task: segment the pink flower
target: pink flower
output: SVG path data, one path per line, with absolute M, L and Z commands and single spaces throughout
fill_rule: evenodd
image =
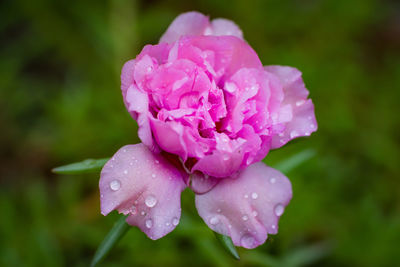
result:
M 208 17 L 196 12 L 180 14 L 172 23 L 157 45 L 146 45 L 136 59 L 128 61 L 124 66 L 121 77 L 124 102 L 129 112 L 139 125 L 138 135 L 143 143 L 122 147 L 103 168 L 100 181 L 101 201 L 101 211 L 105 215 L 115 209 L 129 215 L 127 222 L 138 227 L 152 239 L 158 239 L 174 229 L 180 218 L 180 194 L 187 185 L 196 193 L 196 206 L 200 215 L 209 227 L 217 232 L 231 237 L 235 245 L 247 248 L 253 248 L 265 242 L 268 234 L 277 234 L 278 220 L 292 196 L 290 182 L 284 175 L 260 162 L 271 149 L 279 148 L 293 138 L 309 135 L 317 129 L 313 106 L 298 70 L 290 67 L 274 66 L 263 66 L 254 50 L 243 39 L 242 32 L 233 22 L 223 19 L 209 21 Z

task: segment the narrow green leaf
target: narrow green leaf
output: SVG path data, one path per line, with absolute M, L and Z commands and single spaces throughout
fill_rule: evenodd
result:
M 110 231 L 99 246 L 94 256 L 90 266 L 93 267 L 97 265 L 98 263 L 102 261 L 109 252 L 118 242 L 125 234 L 131 227 L 127 224 L 125 220 L 126 220 L 127 216 L 122 216 L 114 225 Z
M 101 170 L 104 165 L 109 159 L 110 158 L 104 158 L 100 159 L 87 159 L 83 161 L 66 165 L 58 167 L 52 169 L 52 172 L 59 174 L 79 174 L 96 172 Z
M 289 172 L 299 166 L 303 163 L 311 158 L 316 155 L 316 151 L 312 149 L 307 149 L 295 154 L 288 158 L 275 165 L 274 167 L 279 170 L 285 173 Z
M 240 260 L 240 258 L 235 246 L 234 245 L 230 237 L 216 233 L 215 231 L 214 233 L 217 239 L 223 247 L 234 259 L 239 260 Z

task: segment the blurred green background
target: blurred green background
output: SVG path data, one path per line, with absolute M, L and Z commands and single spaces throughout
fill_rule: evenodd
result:
M 292 142 L 284 148 L 270 153 L 265 160 L 272 165 L 306 149 L 317 151 L 315 156 L 287 174 L 293 184 L 294 197 L 281 220 L 278 235 L 270 236 L 264 245 L 254 250 L 239 249 L 241 261 L 232 260 L 217 243 L 212 233 L 198 216 L 194 208 L 193 194 L 186 190 L 183 195 L 183 220 L 175 231 L 159 241 L 150 241 L 137 228 L 132 228 L 104 262 L 103 266 L 390 266 L 397 266 L 400 261 L 400 108 L 400 5 L 398 1 L 380 0 L 352 0 L 236 1 L 232 0 L 156 1 L 98 1 L 5 0 L 0 5 L 0 266 L 88 266 L 95 250 L 118 216 L 114 213 L 104 218 L 99 212 L 98 175 L 57 176 L 49 172 L 52 167 L 89 158 L 109 157 L 122 145 L 137 143 L 136 125 L 124 108 L 119 87 L 120 70 L 124 62 L 134 57 L 146 43 L 156 43 L 171 21 L 181 12 L 196 10 L 212 16 L 232 19 L 241 27 L 247 40 L 259 54 L 263 63 L 295 66 L 300 69 L 315 104 L 319 130 L 310 137 Z

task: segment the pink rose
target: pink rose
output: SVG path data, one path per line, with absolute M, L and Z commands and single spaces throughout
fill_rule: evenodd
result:
M 280 147 L 294 138 L 309 135 L 317 129 L 313 106 L 298 70 L 290 67 L 274 66 L 263 66 L 255 52 L 243 39 L 241 30 L 233 22 L 223 19 L 209 21 L 208 17 L 196 12 L 189 12 L 178 16 L 163 35 L 158 45 L 146 45 L 138 56 L 124 65 L 121 77 L 124 102 L 129 112 L 139 125 L 138 134 L 143 144 L 123 146 L 103 168 L 100 181 L 101 209 L 104 216 L 114 209 L 129 215 L 127 222 L 138 227 L 152 239 L 160 238 L 174 229 L 180 219 L 180 193 L 188 185 L 196 192 L 196 206 L 200 215 L 212 230 L 231 237 L 235 245 L 253 248 L 265 242 L 268 233 L 273 234 L 277 233 L 277 223 L 292 195 L 290 182 L 284 175 L 260 162 L 270 150 Z

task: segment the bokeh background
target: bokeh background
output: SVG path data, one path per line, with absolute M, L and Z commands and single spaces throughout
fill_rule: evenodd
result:
M 281 219 L 279 235 L 271 236 L 263 246 L 253 250 L 239 249 L 242 261 L 235 261 L 221 248 L 210 231 L 195 212 L 192 192 L 186 190 L 183 195 L 183 220 L 175 231 L 159 241 L 150 241 L 137 228 L 132 228 L 101 265 L 107 266 L 397 266 L 400 261 L 400 108 L 400 2 L 393 0 L 307 0 L 281 1 L 243 0 L 144 1 L 4 0 L 0 5 L 0 266 L 88 266 L 95 250 L 117 218 L 117 213 L 104 217 L 99 214 L 98 174 L 69 176 L 51 174 L 52 167 L 91 158 L 109 157 L 122 145 L 137 143 L 136 125 L 124 108 L 119 87 L 120 70 L 124 62 L 136 56 L 145 44 L 156 43 L 171 21 L 181 12 L 196 10 L 212 16 L 232 19 L 241 27 L 247 40 L 259 54 L 263 63 L 295 66 L 300 69 L 315 105 L 320 130 L 309 138 L 297 140 L 267 156 L 266 162 L 274 166 L 283 160 L 305 150 L 315 152 L 313 157 L 287 173 L 293 183 L 294 197 Z

